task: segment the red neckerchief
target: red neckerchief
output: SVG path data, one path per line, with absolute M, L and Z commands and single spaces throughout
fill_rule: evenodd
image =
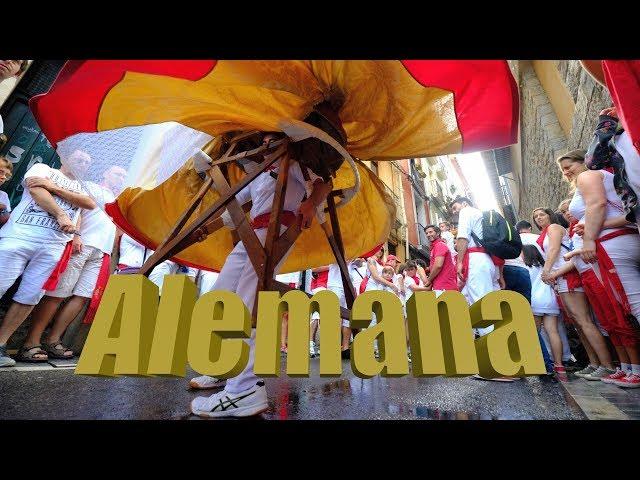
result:
M 418 275 L 414 275 L 416 276 L 411 277 L 414 281 L 417 287 L 418 285 L 419 287 L 420 279 Z
M 575 221 L 571 223 L 570 223 L 568 235 L 569 235 L 569 238 L 572 238 L 574 232 L 574 228 L 577 224 L 579 222 Z
M 543 229 L 540 234 L 537 240 L 536 241 L 537 243 L 540 247 L 543 252 L 545 251 L 543 244 L 549 228 L 551 226 L 549 225 Z

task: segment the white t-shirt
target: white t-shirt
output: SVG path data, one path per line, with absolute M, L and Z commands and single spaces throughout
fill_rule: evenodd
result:
M 404 278 L 404 283 L 406 294 L 405 292 L 405 297 L 407 301 L 410 299 L 414 292 L 411 288 L 411 287 L 415 286 L 424 287 L 424 284 L 419 276 L 418 277 L 418 281 L 417 285 L 415 281 L 412 277 L 406 276 Z
M 105 203 L 112 202 L 115 198 L 109 190 L 93 182 L 85 182 L 85 186 L 91 196 L 95 199 L 98 206 L 91 210 L 82 209 L 80 231 L 83 244 L 89 246 L 97 248 L 103 252 L 109 254 L 112 252 L 113 244 L 116 232 L 116 227 L 103 210 Z
M 329 270 L 327 284 L 327 288 L 337 287 L 339 288 L 343 288 L 343 284 L 340 269 L 338 264 L 334 263 L 329 266 Z
M 351 281 L 354 287 L 356 294 L 360 293 L 359 292 L 360 286 L 363 280 L 367 275 L 367 266 L 365 261 L 361 267 L 356 267 L 354 263 L 349 263 L 349 270 Z
M 118 262 L 119 264 L 123 264 L 129 267 L 141 267 L 146 259 L 147 259 L 154 253 L 152 249 L 147 249 L 141 244 L 137 242 L 129 236 L 124 233 L 121 238 L 119 252 L 120 254 Z
M 73 234 L 64 233 L 55 218 L 39 206 L 32 197 L 23 181 L 24 190 L 20 201 L 7 222 L 0 230 L 0 237 L 12 237 L 40 242 L 65 243 L 73 239 Z M 57 169 L 53 169 L 44 163 L 37 163 L 26 172 L 24 179 L 32 177 L 43 177 L 48 178 L 59 187 L 75 193 L 83 194 L 80 183 L 76 180 L 71 180 Z M 55 195 L 52 195 L 58 206 L 68 215 L 72 222 L 77 223 L 80 212 L 80 208 Z
M 453 259 L 457 253 L 457 252 L 455 248 L 455 239 L 453 235 L 450 231 L 442 231 L 441 234 L 441 239 L 445 242 L 451 253 Z
M 8 194 L 4 191 L 0 191 L 0 204 L 4 204 L 6 210 L 10 212 L 11 208 L 9 199 Z
M 468 248 L 479 247 L 476 243 L 471 235 L 472 231 L 481 240 L 483 239 L 482 230 L 482 221 L 483 215 L 482 211 L 470 206 L 468 206 L 461 209 L 459 213 L 458 231 L 457 236 L 459 238 L 464 238 L 468 240 Z
M 538 250 L 544 259 L 544 255 L 541 248 L 537 243 L 537 239 L 539 238 L 539 234 L 527 233 L 520 233 L 521 242 L 523 246 L 528 245 L 534 245 Z M 516 259 L 505 259 L 505 266 L 514 266 L 528 269 L 527 265 L 523 262 L 523 256 L 522 252 Z
M 252 206 L 250 213 L 251 221 L 261 214 L 270 213 L 275 193 L 277 179 L 272 176 L 270 171 L 277 175 L 281 161 L 279 160 L 273 165 L 272 170 L 261 174 L 237 194 L 236 198 L 241 205 L 251 200 Z M 283 210 L 296 213 L 307 191 L 307 182 L 304 178 L 302 171 L 298 162 L 292 161 L 290 165 Z M 310 183 L 321 177 L 319 177 L 309 170 Z

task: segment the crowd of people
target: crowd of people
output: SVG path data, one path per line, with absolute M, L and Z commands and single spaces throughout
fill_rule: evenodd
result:
M 449 207 L 456 224 L 445 222 L 424 227 L 430 246 L 429 262 L 412 258 L 403 263 L 382 248 L 368 258 L 347 259 L 349 277 L 356 294 L 378 289 L 394 293 L 404 305 L 415 292 L 460 291 L 471 305 L 492 291 L 507 289 L 521 293 L 531 304 L 548 373 L 564 380 L 568 368 L 587 381 L 600 381 L 624 388 L 640 387 L 640 328 L 640 240 L 637 225 L 622 202 L 615 180 L 620 172 L 597 163 L 599 159 L 585 150 L 572 150 L 557 159 L 559 171 L 571 185 L 573 194 L 555 209 L 544 207 L 534 209 L 531 218 L 515 224 L 523 246 L 519 257 L 504 260 L 490 254 L 484 246 L 483 212 L 467 197 L 457 197 Z M 21 277 L 20 283 L 0 327 L 0 367 L 16 364 L 7 351 L 8 340 L 30 314 L 32 323 L 15 359 L 30 362 L 72 358 L 75 354 L 62 340 L 65 330 L 84 310 L 89 319 L 94 313 L 109 275 L 136 272 L 153 252 L 117 228 L 103 210 L 104 203 L 113 201 L 122 188 L 127 172 L 116 165 L 104 172 L 100 183 L 78 180 L 91 163 L 91 157 L 80 149 L 71 153 L 59 170 L 38 162 L 24 174 L 22 198 L 12 211 L 7 195 L 0 190 L 0 297 Z M 230 381 L 204 376 L 193 378 L 189 384 L 195 389 L 225 388 L 221 393 L 195 399 L 191 411 L 206 416 L 227 416 L 226 400 L 233 404 L 236 416 L 250 415 L 267 408 L 264 382 L 253 374 L 253 334 L 250 359 L 245 371 Z M 237 292 L 250 310 L 254 302 L 257 277 L 242 242 L 238 242 L 219 273 L 203 271 L 165 260 L 148 275 L 161 291 L 164 275 L 182 273 L 198 284 L 200 295 L 217 288 Z M 302 216 L 302 228 L 308 228 L 331 188 L 331 181 L 312 174 L 304 175 L 297 161 L 291 163 L 283 209 Z M 275 276 L 278 281 L 313 294 L 324 289 L 336 293 L 342 307 L 347 305 L 343 282 L 337 263 L 310 270 Z M 253 204 L 250 216 L 258 238 L 264 243 L 274 191 L 279 161 L 271 172 L 262 174 L 239 195 Z M 309 348 L 311 357 L 320 355 L 316 340 L 321 318 L 317 312 L 311 316 Z M 626 143 L 623 132 L 616 145 L 626 162 L 640 163 L 636 149 Z M 342 358 L 349 358 L 353 333 L 346 318 L 342 324 Z M 0 157 L 0 185 L 12 176 L 12 163 Z M 287 354 L 287 315 L 283 317 L 281 352 Z M 492 326 L 474 330 L 476 337 L 491 333 Z M 580 366 L 578 348 L 585 353 L 589 363 Z M 616 121 L 614 109 L 601 112 L 610 121 Z M 569 345 L 571 333 L 579 338 L 581 346 Z M 271 142 L 278 135 L 266 134 L 263 142 Z M 496 378 L 508 382 L 515 378 Z M 377 322 L 373 313 L 371 326 Z

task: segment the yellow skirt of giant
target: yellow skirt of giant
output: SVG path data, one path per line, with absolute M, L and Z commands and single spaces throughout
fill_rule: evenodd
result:
M 125 190 L 117 199 L 116 204 L 122 216 L 118 222 L 133 237 L 155 248 L 166 236 L 201 187 L 203 182 L 193 169 L 191 160 L 169 179 L 150 191 L 139 188 Z M 385 190 L 384 184 L 362 162 L 356 162 L 361 178 L 361 189 L 351 201 L 337 211 L 347 259 L 355 258 L 386 242 L 395 214 L 395 205 Z M 314 221 L 311 228 L 302 231 L 280 272 L 287 273 L 327 265 L 336 262 L 324 232 L 318 222 Z M 194 244 L 178 254 L 173 260 L 189 266 L 219 271 L 233 247 L 231 231 L 224 226 L 200 243 Z M 348 188 L 354 185 L 354 173 L 345 162 L 340 169 L 334 182 L 334 189 Z M 189 221 L 196 218 L 219 198 L 217 192 L 210 190 Z M 230 171 L 233 185 L 244 176 L 235 165 Z

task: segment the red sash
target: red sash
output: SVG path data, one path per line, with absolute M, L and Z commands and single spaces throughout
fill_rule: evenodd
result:
M 631 309 L 623 286 L 617 273 L 614 265 L 602 244 L 602 242 L 624 235 L 634 234 L 637 235 L 639 231 L 628 228 L 623 228 L 607 234 L 595 241 L 596 245 L 596 254 L 601 274 L 605 287 L 611 287 L 615 289 L 620 298 L 620 302 L 626 315 L 631 315 Z M 608 294 L 612 301 L 618 301 L 613 296 L 613 292 L 610 292 L 610 288 L 606 288 Z
M 47 291 L 52 291 L 56 290 L 59 280 L 62 275 L 66 269 L 68 265 L 71 256 L 72 250 L 72 241 L 69 241 L 65 246 L 61 257 L 59 261 L 53 270 L 50 276 L 44 284 L 42 288 Z
M 271 212 L 263 214 L 259 215 L 251 222 L 252 229 L 256 230 L 264 228 L 268 228 Z M 290 211 L 282 211 L 280 218 L 281 224 L 288 227 L 295 222 L 297 217 L 295 213 Z
M 469 254 L 471 253 L 478 252 L 488 254 L 483 247 L 472 247 L 467 249 L 463 258 L 463 279 L 465 283 L 468 277 L 469 261 Z M 494 256 L 490 255 L 494 265 L 499 266 L 504 265 L 504 260 Z
M 612 341 L 615 345 L 619 344 L 624 345 L 628 344 L 632 345 L 638 341 L 638 333 L 629 322 L 620 303 L 610 294 L 610 289 L 605 288 L 592 268 L 582 273 L 582 282 L 590 304 L 593 309 L 595 314 L 603 328 L 609 333 Z
M 543 244 L 544 244 L 544 240 L 546 237 L 548 229 L 551 226 L 549 225 L 543 229 L 540 234 L 536 242 L 540 247 L 543 252 L 545 251 Z
M 88 324 L 92 323 L 103 295 L 104 290 L 106 287 L 110 274 L 110 264 L 111 256 L 108 254 L 103 254 L 102 261 L 96 284 L 93 293 L 89 307 L 82 322 L 84 324 Z

